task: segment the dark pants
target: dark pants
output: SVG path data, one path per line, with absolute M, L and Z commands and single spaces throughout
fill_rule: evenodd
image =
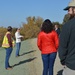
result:
M 13 47 L 8 47 L 10 48 L 6 48 L 6 53 L 5 64 L 5 68 L 6 68 L 10 67 L 9 63 L 9 59 L 11 55 L 13 49 L 11 48 Z
M 57 53 L 55 52 L 56 53 L 46 54 L 42 54 L 43 67 L 43 75 L 53 75 L 53 71 L 54 63 L 56 56 Z
M 16 43 L 16 56 L 18 56 L 20 51 L 21 43 Z

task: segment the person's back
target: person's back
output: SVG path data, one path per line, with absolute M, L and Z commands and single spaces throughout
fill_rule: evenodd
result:
M 38 37 L 40 37 L 42 39 L 38 39 L 38 47 L 39 45 L 40 47 L 40 43 L 41 44 L 41 45 L 41 49 L 43 54 L 55 52 L 57 52 L 58 44 L 58 37 L 57 33 L 53 30 L 52 32 L 48 33 L 43 32 L 43 31 L 39 33 Z M 39 43 L 40 40 L 42 41 L 40 42 Z M 41 43 L 41 42 L 42 42 L 42 45 Z
M 54 32 L 53 25 L 49 19 L 47 19 L 43 22 L 40 33 L 38 34 L 37 45 L 39 49 L 41 52 L 42 59 L 43 63 L 43 75 L 53 75 L 54 62 L 55 62 L 57 51 L 59 44 L 59 38 L 57 33 L 56 32 L 55 30 Z

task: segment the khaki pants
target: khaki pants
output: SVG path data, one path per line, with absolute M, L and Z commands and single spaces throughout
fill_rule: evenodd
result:
M 64 67 L 62 75 L 75 75 L 75 70 L 69 69 L 66 65 L 65 68 Z

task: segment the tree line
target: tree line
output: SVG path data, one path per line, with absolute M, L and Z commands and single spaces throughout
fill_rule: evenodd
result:
M 25 36 L 24 37 L 23 40 L 34 38 L 36 38 L 38 34 L 40 31 L 41 26 L 44 20 L 44 19 L 40 17 L 36 17 L 34 16 L 32 17 L 30 16 L 26 18 L 27 23 L 26 21 L 26 23 L 22 23 L 22 27 L 21 25 L 20 30 L 21 35 Z M 4 36 L 7 30 L 8 29 L 4 27 L 0 27 L 0 46 L 1 46 L 3 39 Z M 67 22 L 68 18 L 67 16 L 69 15 L 66 16 L 65 14 L 62 25 L 61 23 L 57 22 L 53 22 L 52 21 L 53 25 L 58 24 L 61 29 L 62 27 L 63 22 L 64 23 Z M 13 38 L 15 39 L 15 36 L 16 28 L 13 28 L 12 33 Z

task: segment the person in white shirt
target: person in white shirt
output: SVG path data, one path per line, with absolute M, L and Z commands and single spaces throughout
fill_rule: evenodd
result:
M 21 44 L 21 38 L 23 38 L 22 34 L 21 36 L 20 34 L 20 30 L 21 29 L 17 28 L 15 33 L 16 43 L 16 57 L 21 56 L 19 55 Z

